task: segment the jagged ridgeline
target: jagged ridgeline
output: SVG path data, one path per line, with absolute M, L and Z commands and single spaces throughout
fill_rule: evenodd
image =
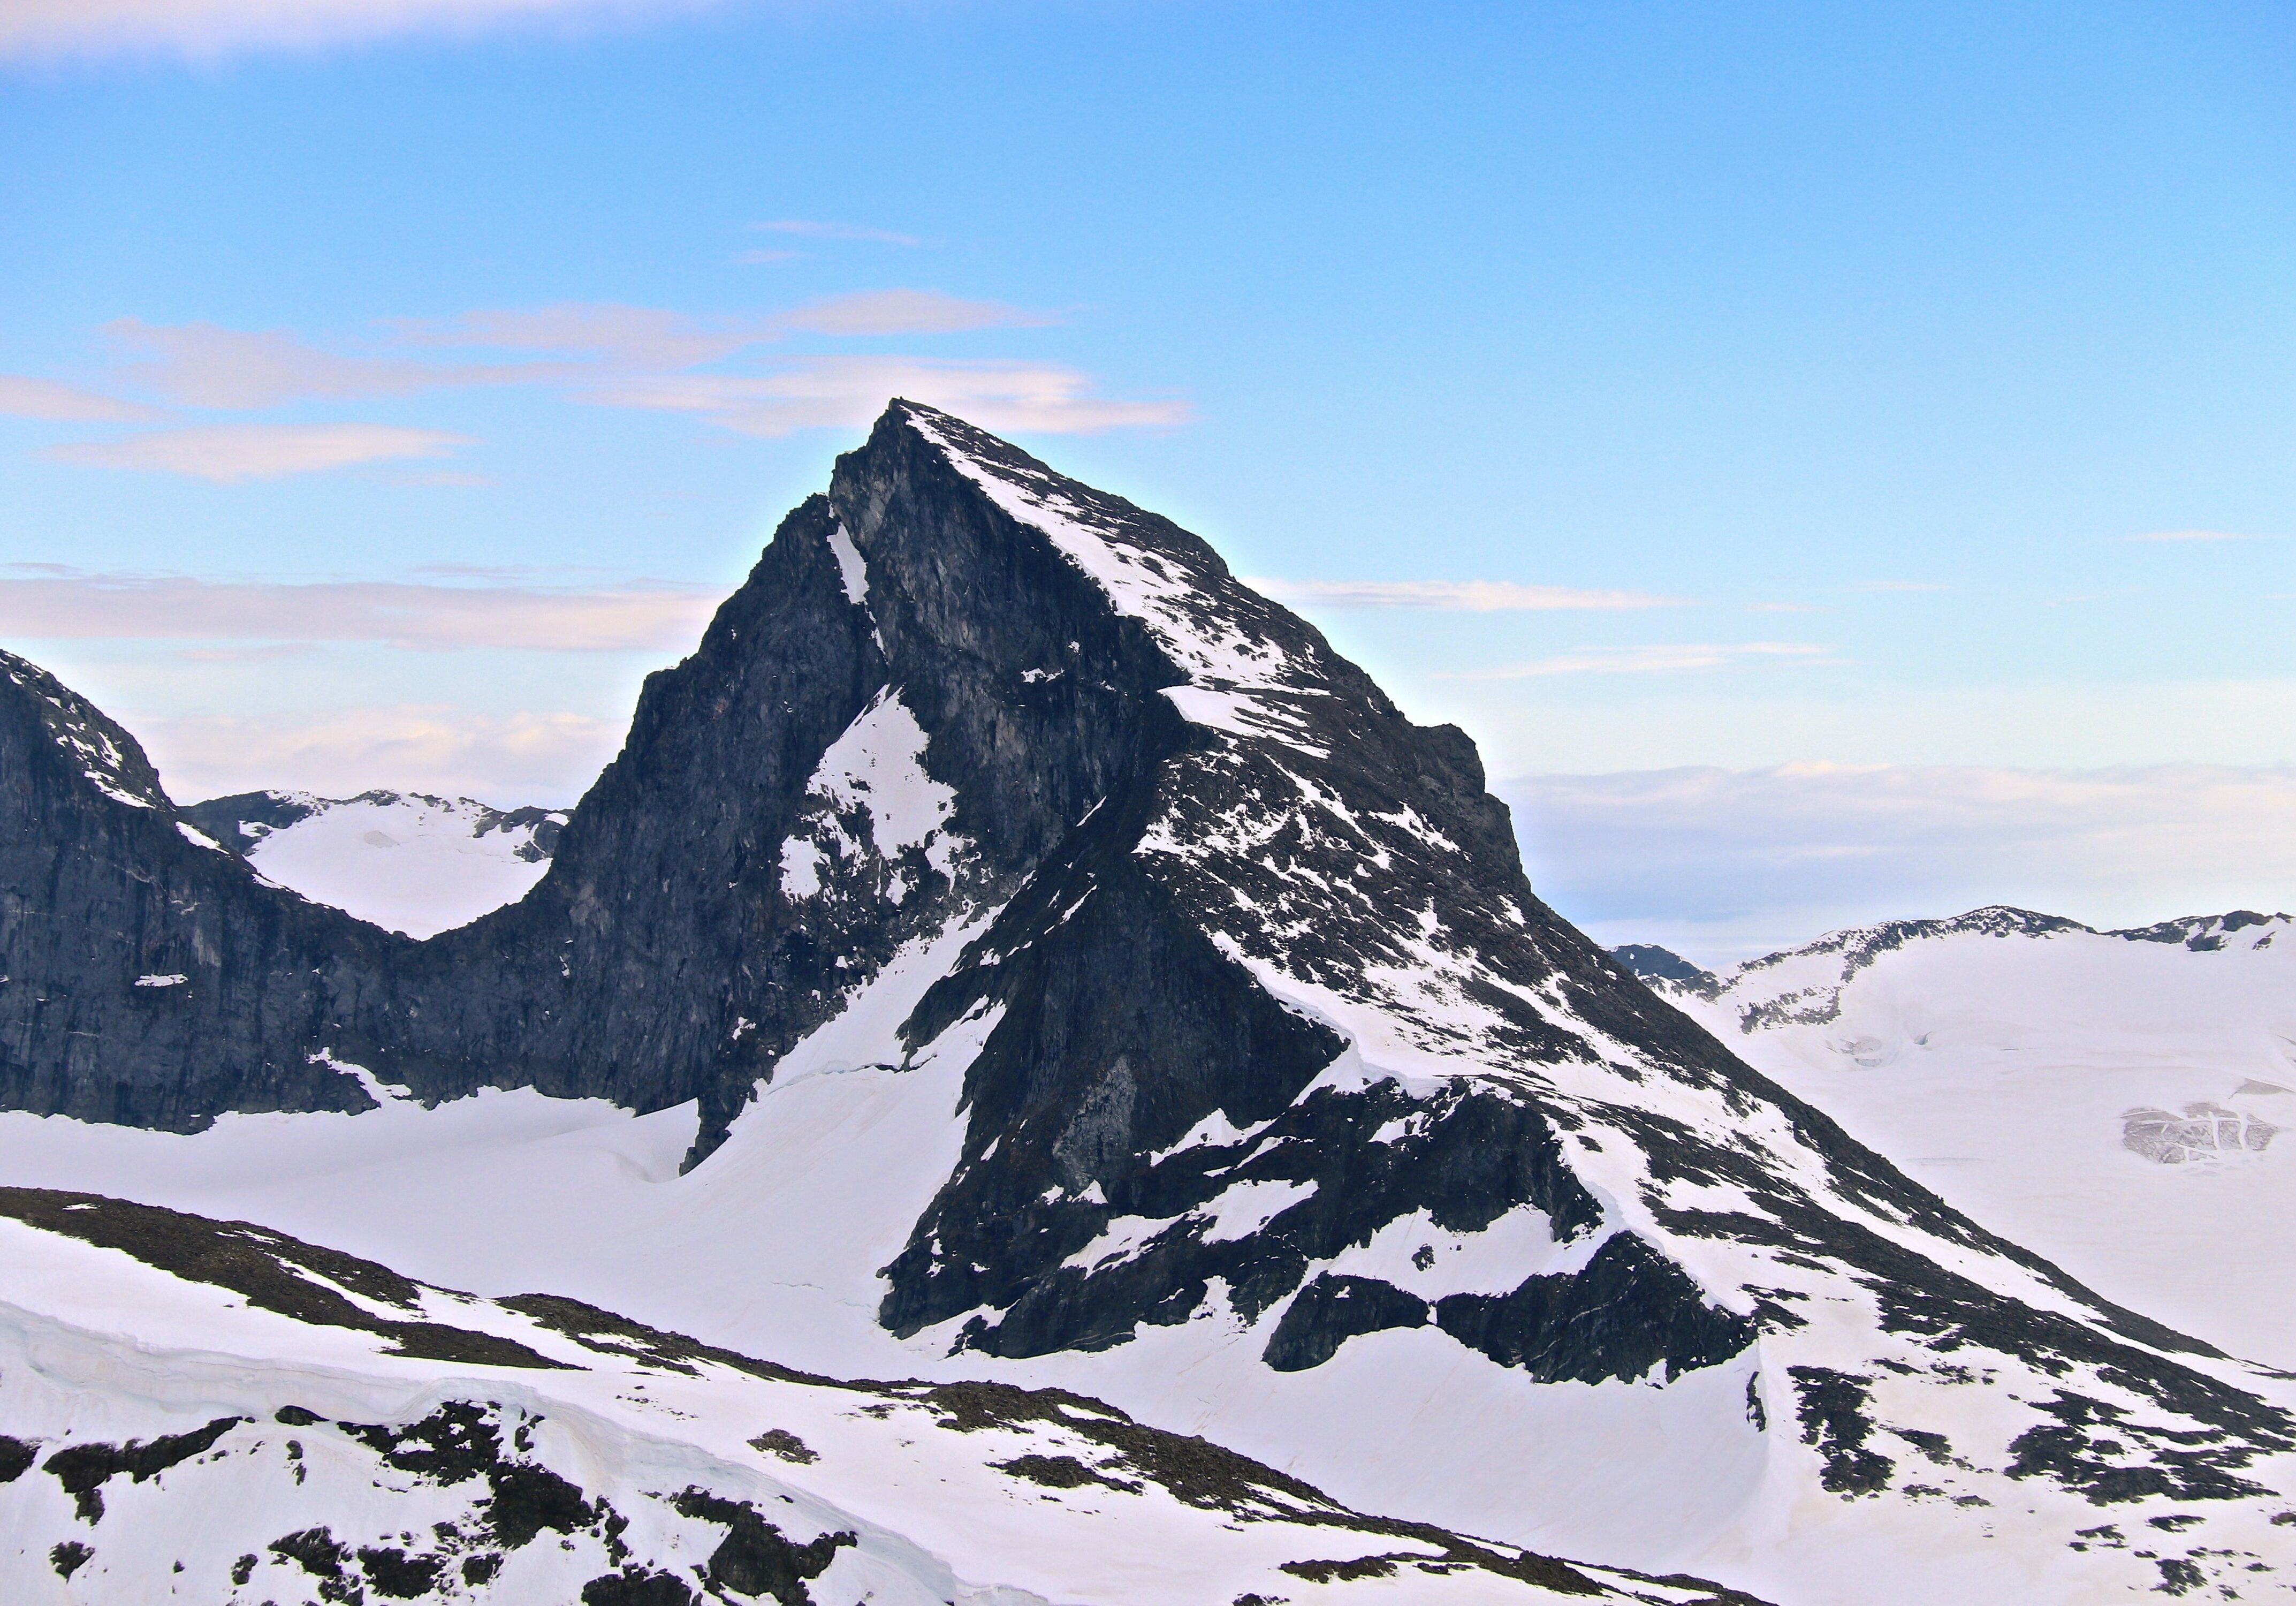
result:
M 882 1017 L 869 1052 L 902 1073 L 960 1066 L 959 1126 L 872 1295 L 889 1338 L 990 1365 L 1141 1347 L 1226 1379 L 1207 1398 L 1301 1398 L 1362 1356 L 1470 1379 L 1404 1428 L 1431 1465 L 1507 1423 L 1595 1446 L 1657 1396 L 1707 1471 L 1652 1464 L 1664 1487 L 1743 1486 L 1738 1503 L 1948 1554 L 2013 1528 L 2082 1589 L 2271 1566 L 2268 1527 L 2296 1434 L 2270 1380 L 2090 1291 L 1971 1222 L 1734 1057 L 1538 901 L 1467 737 L 1414 723 L 1309 625 L 1239 583 L 1200 539 L 933 409 L 898 401 L 783 526 L 688 660 L 648 679 L 627 745 L 564 826 L 547 874 L 521 902 L 422 943 L 392 937 L 270 886 L 180 820 L 127 733 L 20 660 L 0 721 L 5 1100 L 14 1108 L 188 1131 L 226 1110 L 365 1108 L 377 1082 L 430 1102 L 492 1084 L 701 1112 L 689 1168 L 741 1160 L 727 1138 L 800 1044 Z M 2072 1537 L 2108 1503 L 2177 1515 L 2179 1544 L 2146 1553 Z M 1482 1522 L 1510 1508 L 1456 1467 L 1420 1487 Z M 1350 1455 L 1343 1422 L 1301 1454 Z M 1849 1511 L 1886 1499 L 1887 1523 Z

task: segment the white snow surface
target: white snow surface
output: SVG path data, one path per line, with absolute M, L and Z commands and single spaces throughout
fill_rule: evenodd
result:
M 865 605 L 867 581 L 865 564 L 851 538 L 841 525 L 835 525 L 827 539 L 839 566 L 840 583 L 849 603 L 857 605 Z
M 816 896 L 824 886 L 824 866 L 853 859 L 862 847 L 847 826 L 865 820 L 868 843 L 877 859 L 890 864 L 908 849 L 923 847 L 927 864 L 944 875 L 952 875 L 965 840 L 944 828 L 956 802 L 953 789 L 931 778 L 923 766 L 927 736 L 896 691 L 882 691 L 823 755 L 808 784 L 808 808 L 780 852 L 783 890 L 795 899 Z M 898 904 L 910 888 L 896 875 L 885 890 L 891 902 Z
M 1894 943 L 1886 927 L 1854 929 L 1721 973 L 1715 1000 L 1671 985 L 1660 990 L 1742 1057 L 1840 1121 L 1859 1140 L 1994 1231 L 2050 1259 L 2103 1295 L 2248 1358 L 2296 1370 L 2296 927 L 2285 915 L 2230 931 L 2197 920 L 2189 927 L 2207 947 L 2030 923 L 2009 910 L 1980 910 L 1951 921 L 1909 923 Z M 2140 1138 L 2161 1121 L 2238 1127 L 2243 1141 L 2161 1164 Z
M 523 897 L 547 870 L 549 861 L 519 857 L 532 838 L 532 828 L 492 826 L 498 811 L 473 800 L 379 794 L 346 801 L 291 793 L 279 795 L 312 808 L 313 812 L 281 828 L 258 828 L 259 839 L 244 850 L 245 856 L 264 877 L 314 902 L 337 906 L 358 918 L 421 939 L 451 929 Z

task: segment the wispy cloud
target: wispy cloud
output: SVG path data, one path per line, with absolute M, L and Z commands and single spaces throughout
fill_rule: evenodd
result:
M 0 56 L 27 57 L 132 53 L 178 54 L 197 59 L 251 48 L 313 48 L 409 34 L 471 35 L 505 26 L 554 22 L 562 25 L 636 20 L 702 9 L 710 0 L 12 0 L 0 9 Z
M 2125 538 L 2131 540 L 2183 542 L 2209 542 L 2248 539 L 2254 538 L 2243 533 L 2197 529 L 2185 529 L 2139 533 Z
M 1090 376 L 1061 364 L 1008 361 L 947 361 L 916 358 L 830 356 L 795 360 L 762 375 L 675 375 L 637 377 L 587 391 L 582 398 L 596 404 L 693 413 L 734 432 L 774 438 L 809 426 L 865 426 L 893 396 L 904 396 L 957 414 L 988 430 L 1075 433 L 1119 427 L 1168 426 L 1186 422 L 1191 410 L 1184 400 L 1108 399 L 1093 395 Z
M 157 326 L 129 317 L 106 325 L 103 333 L 145 357 L 123 366 L 124 374 L 183 406 L 227 410 L 256 410 L 305 399 L 348 399 L 400 395 L 432 388 L 521 382 L 547 375 L 532 368 L 340 356 L 311 345 L 287 330 L 242 331 L 202 322 Z
M 1686 600 L 1625 590 L 1588 589 L 1496 581 L 1364 581 L 1300 580 L 1253 577 L 1244 582 L 1275 600 L 1310 605 L 1361 608 L 1407 608 L 1468 612 L 1625 610 L 1685 605 Z
M 402 321 L 392 325 L 403 340 L 430 346 L 488 348 L 565 354 L 634 369 L 680 369 L 716 361 L 775 335 L 776 321 L 765 315 L 703 319 L 668 309 L 614 303 L 567 302 L 535 309 L 476 310 L 447 322 Z M 538 377 L 570 378 L 580 371 L 566 366 L 541 369 Z
M 737 263 L 747 265 L 766 265 L 794 259 L 804 254 L 795 251 L 783 249 L 758 248 L 738 252 L 734 259 Z
M 1767 662 L 1828 662 L 1833 647 L 1807 643 L 1754 642 L 1719 644 L 1661 644 L 1580 649 L 1537 660 L 1478 671 L 1455 671 L 1437 678 L 1466 680 L 1493 680 L 1584 673 L 1662 673 L 1714 670 Z
M 2186 765 L 2085 770 L 1808 763 L 1759 770 L 1699 768 L 1522 778 L 1496 788 L 1513 807 L 1535 884 L 1552 902 L 1607 942 L 1660 941 L 1705 959 L 1738 958 L 1811 940 L 1827 928 L 1883 919 L 1949 915 L 1988 903 L 2008 902 L 2104 926 L 2132 926 L 2185 914 L 2296 907 L 2296 770 Z
M 309 642 L 271 642 L 236 647 L 186 647 L 178 650 L 173 656 L 183 663 L 197 664 L 233 664 L 271 662 L 311 656 L 321 650 L 317 644 Z
M 603 368 L 620 373 L 677 373 L 717 362 L 791 332 L 838 336 L 933 334 L 1051 324 L 1054 317 L 994 301 L 958 298 L 936 291 L 897 288 L 832 296 L 785 312 L 709 317 L 628 304 L 565 302 L 538 308 L 477 309 L 449 320 L 394 320 L 385 325 L 394 342 L 434 350 L 534 353 L 545 360 L 521 362 L 418 359 L 399 356 L 343 356 L 286 330 L 239 331 L 203 322 L 160 326 L 130 317 L 104 325 L 104 334 L 143 356 L 121 369 L 127 376 L 185 407 L 252 411 L 293 401 L 402 395 L 430 389 L 537 383 L 561 385 L 594 380 Z M 31 379 L 27 403 L 96 405 L 105 399 Z M 78 416 L 128 416 L 130 412 L 86 413 Z M 10 394 L 0 383 L 0 409 Z
M 849 293 L 816 301 L 781 317 L 779 325 L 793 331 L 845 336 L 954 333 L 996 327 L 1040 326 L 1058 321 L 1053 317 L 996 302 L 961 299 L 933 291 L 897 289 Z
M 916 236 L 883 229 L 829 221 L 803 219 L 778 219 L 750 224 L 752 230 L 816 239 L 883 243 L 909 247 L 919 246 L 922 242 Z
M 154 408 L 36 376 L 0 375 L 0 414 L 45 420 L 84 422 L 119 422 L 147 420 L 162 416 Z
M 493 713 L 438 703 L 342 708 L 315 717 L 163 717 L 135 721 L 138 736 L 158 765 L 171 796 L 192 799 L 270 787 L 295 787 L 340 797 L 377 787 L 480 798 L 502 806 L 570 803 L 613 756 L 626 731 L 626 722 L 573 712 L 541 711 Z
M 906 395 L 964 415 L 989 429 L 1071 432 L 1185 422 L 1185 401 L 1103 398 L 1082 372 L 1055 362 L 817 354 L 723 371 L 728 360 L 795 332 L 829 337 L 931 335 L 1054 323 L 1054 315 L 927 290 L 893 289 L 835 295 L 781 313 L 701 317 L 663 309 L 602 302 L 474 310 L 452 319 L 390 322 L 381 354 L 332 351 L 284 329 L 242 331 L 201 322 L 160 326 L 128 317 L 104 326 L 107 334 L 138 355 L 122 373 L 184 408 L 250 412 L 295 403 L 388 397 L 451 386 L 537 384 L 593 404 L 690 413 L 735 432 L 774 437 L 808 427 L 865 425 L 893 395 Z M 53 459 L 87 466 L 168 472 L 226 482 L 328 470 L 387 459 L 435 457 L 465 440 L 438 431 L 346 421 L 330 424 L 242 424 L 181 428 L 49 449 Z M 0 409 L 94 422 L 165 417 L 153 410 L 39 378 L 0 376 Z M 467 474 L 428 474 L 424 483 L 479 483 Z
M 660 582 L 600 587 L 358 581 L 288 583 L 215 581 L 189 577 L 58 572 L 0 575 L 0 636 L 12 639 L 130 639 L 292 643 L 360 641 L 415 650 L 495 649 L 562 652 L 679 650 L 691 647 L 720 598 L 716 592 Z
M 1815 605 L 1790 602 L 1754 602 L 1744 605 L 1744 611 L 1755 613 L 1790 614 L 1808 614 L 1826 611 Z
M 155 432 L 109 441 L 69 443 L 46 449 L 44 456 L 77 465 L 168 473 L 226 483 L 336 469 L 376 461 L 437 457 L 469 441 L 467 437 L 437 431 L 372 424 L 347 423 L 308 424 L 244 424 Z

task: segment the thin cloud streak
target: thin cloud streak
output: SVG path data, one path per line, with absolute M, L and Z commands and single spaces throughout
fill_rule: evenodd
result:
M 627 731 L 627 722 L 561 710 L 490 713 L 438 703 L 349 707 L 315 717 L 260 719 L 229 716 L 135 719 L 134 726 L 173 798 L 193 799 L 272 787 L 308 789 L 323 795 L 347 796 L 376 787 L 477 797 L 499 806 L 561 806 L 572 803 L 614 755 Z
M 240 664 L 310 657 L 321 650 L 319 644 L 300 641 L 266 643 L 240 647 L 178 649 L 173 655 L 179 662 L 195 664 Z
M 1691 768 L 1583 775 L 1524 776 L 1495 787 L 1513 809 L 1531 872 L 1543 894 L 1604 942 L 1659 941 L 1703 959 L 1731 959 L 1811 940 L 1829 928 L 1886 919 L 1947 915 L 2003 902 L 2105 926 L 2135 926 L 2181 915 L 2296 907 L 2296 770 L 2188 764 L 2078 770 L 1976 767 L 1800 763 L 1760 770 Z
M 691 648 L 721 597 L 717 592 L 656 582 L 577 589 L 529 585 L 453 585 L 377 581 L 286 583 L 210 581 L 195 578 L 68 572 L 0 577 L 0 637 L 10 639 L 217 640 L 242 643 L 367 642 L 423 652 L 480 649 L 553 652 L 675 651 Z
M 338 354 L 283 329 L 246 332 L 202 322 L 156 326 L 130 317 L 106 325 L 102 333 L 144 357 L 121 367 L 125 375 L 184 406 L 224 410 L 258 410 L 291 402 L 398 396 L 432 389 L 529 383 L 571 385 L 613 374 L 674 374 L 718 361 L 792 332 L 836 336 L 933 334 L 1051 325 L 1054 317 L 1001 303 L 908 288 L 834 295 L 781 314 L 701 319 L 668 309 L 613 303 L 561 303 L 539 308 L 478 309 L 449 321 L 398 320 L 388 325 L 397 342 L 423 347 L 548 354 L 552 360 L 523 362 L 440 361 Z M 152 412 L 41 380 L 19 381 L 23 405 L 49 408 L 38 416 L 100 418 L 151 417 Z M 0 376 L 0 411 L 9 410 L 10 382 Z
M 939 334 L 1051 324 L 1054 315 L 931 291 L 897 289 L 835 295 L 778 315 L 698 318 L 668 309 L 610 303 L 563 303 L 535 309 L 473 310 L 450 321 L 400 320 L 388 326 L 400 345 L 533 354 L 539 360 L 480 362 L 337 354 L 282 329 L 244 332 L 202 322 L 159 326 L 128 317 L 104 326 L 107 334 L 144 355 L 123 371 L 184 407 L 254 411 L 292 402 L 398 396 L 437 388 L 538 384 L 595 405 L 690 413 L 734 432 L 772 438 L 806 428 L 865 425 L 897 394 L 962 413 L 989 430 L 1073 432 L 1182 424 L 1191 415 L 1185 400 L 1096 397 L 1089 375 L 1061 363 L 1010 359 L 949 359 L 894 355 L 808 355 L 734 374 L 704 369 L 791 332 L 836 337 Z M 54 446 L 45 455 L 77 465 L 178 474 L 223 483 L 334 469 L 387 459 L 433 457 L 469 441 L 435 430 L 347 423 L 211 425 Z M 38 378 L 0 376 L 0 408 L 94 422 L 165 416 Z M 464 473 L 426 475 L 424 483 L 482 483 Z
M 316 348 L 287 330 L 241 331 L 203 322 L 156 326 L 130 317 L 103 325 L 103 334 L 148 357 L 123 366 L 122 373 L 183 406 L 225 410 L 257 410 L 306 399 L 337 399 L 402 395 L 433 388 L 526 383 L 563 372 L 547 367 L 435 363 L 341 356 Z
M 469 438 L 443 432 L 389 425 L 353 423 L 321 424 L 234 424 L 158 432 L 110 441 L 70 443 L 47 449 L 42 455 L 73 465 L 168 473 L 226 483 L 336 469 L 371 462 L 438 457 L 471 441 Z
M 923 243 L 918 237 L 892 231 L 828 221 L 800 219 L 778 219 L 750 224 L 751 230 L 818 239 L 891 244 L 914 248 Z
M 1811 663 L 1832 662 L 1833 647 L 1805 643 L 1753 642 L 1722 644 L 1663 644 L 1581 649 L 1533 661 L 1483 670 L 1442 673 L 1432 678 L 1456 680 L 1496 680 L 1586 673 L 1661 673 L 1707 671 L 1769 662 Z
M 809 427 L 862 427 L 872 422 L 893 396 L 904 396 L 959 415 L 990 432 L 1094 432 L 1109 428 L 1171 426 L 1187 422 L 1192 409 L 1182 400 L 1128 400 L 1092 396 L 1089 376 L 1060 364 L 987 360 L 968 362 L 911 358 L 840 357 L 804 358 L 765 375 L 679 375 L 642 377 L 589 391 L 582 399 L 600 405 L 692 413 L 734 432 L 771 439 Z
M 1405 608 L 1464 612 L 1631 610 L 1689 605 L 1685 599 L 1620 590 L 1590 589 L 1490 581 L 1347 581 L 1246 577 L 1243 582 L 1275 600 L 1307 605 L 1356 608 Z
M 0 374 L 0 415 L 45 420 L 79 422 L 128 422 L 151 420 L 165 416 L 157 409 L 37 376 Z
M 538 308 L 479 309 L 446 323 L 401 319 L 391 325 L 401 338 L 417 344 L 581 354 L 591 362 L 636 369 L 681 369 L 725 358 L 744 348 L 775 337 L 775 321 L 764 316 L 701 320 L 673 310 L 618 303 L 563 302 Z M 537 371 L 536 378 L 570 378 L 584 373 L 578 365 L 561 365 Z
M 503 27 L 554 22 L 563 26 L 676 14 L 704 9 L 712 0 L 12 0 L 0 10 L 0 57 L 29 58 L 160 53 L 202 60 L 248 48 L 312 49 L 409 34 L 475 35 Z
M 800 332 L 843 336 L 956 333 L 989 328 L 1044 326 L 1058 321 L 1054 317 L 991 301 L 964 300 L 935 291 L 894 290 L 853 292 L 827 298 L 798 309 L 776 320 L 780 327 Z

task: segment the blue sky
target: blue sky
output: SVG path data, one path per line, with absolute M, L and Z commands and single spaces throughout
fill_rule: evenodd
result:
M 129 0 L 18 0 L 0 24 L 0 634 L 127 718 L 184 795 L 261 784 L 432 787 L 517 801 L 575 795 L 613 747 L 641 674 L 670 657 L 891 389 L 940 401 L 1190 525 L 1308 612 L 1420 715 L 1465 722 L 1519 805 L 1540 884 L 1602 935 L 1661 930 L 1713 951 L 1829 921 L 2017 896 L 2103 921 L 2296 899 L 2296 23 L 2284 5 L 1448 5 L 1113 4 L 590 4 L 564 0 L 182 0 L 160 32 Z M 2046 795 L 2064 864 L 1986 855 L 2032 826 Z M 1730 778 L 1685 815 L 1679 789 L 1628 778 L 1693 766 Z M 1768 845 L 1690 852 L 1719 810 Z

